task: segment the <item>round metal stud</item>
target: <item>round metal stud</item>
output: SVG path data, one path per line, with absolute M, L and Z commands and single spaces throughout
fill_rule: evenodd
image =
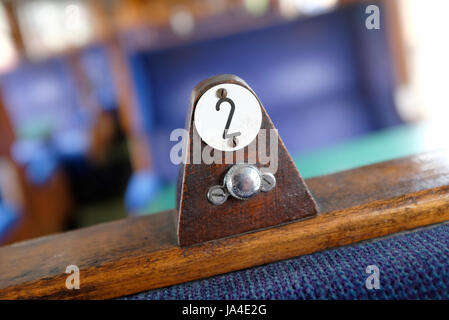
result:
M 263 173 L 262 176 L 262 180 L 261 191 L 263 192 L 267 192 L 271 190 L 275 187 L 276 183 L 276 180 L 273 174 L 271 173 Z
M 219 88 L 216 92 L 216 96 L 219 98 L 226 98 L 227 94 L 227 90 L 223 88 Z
M 210 202 L 215 205 L 220 205 L 224 203 L 230 195 L 241 200 L 246 200 L 251 198 L 258 194 L 260 191 L 267 192 L 273 189 L 276 184 L 276 180 L 273 174 L 269 173 L 261 173 L 258 168 L 253 165 L 247 164 L 236 164 L 229 169 L 225 176 L 223 186 L 217 185 L 213 186 L 208 190 L 207 197 Z
M 212 186 L 209 190 L 207 194 L 207 197 L 210 202 L 215 205 L 220 205 L 224 203 L 227 199 L 229 194 L 227 192 L 224 187 L 216 185 L 217 186 Z
M 226 175 L 224 180 L 224 184 L 228 192 L 234 197 L 238 199 L 245 200 L 250 198 L 256 195 L 260 191 L 262 183 L 262 178 L 259 170 L 255 166 L 247 164 L 236 164 L 228 171 Z
M 233 148 L 237 147 L 238 143 L 238 138 L 235 136 L 234 136 L 228 139 L 228 145 Z

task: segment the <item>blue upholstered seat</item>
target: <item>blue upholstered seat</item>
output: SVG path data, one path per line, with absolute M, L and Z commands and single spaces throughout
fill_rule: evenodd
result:
M 324 251 L 262 266 L 188 283 L 150 291 L 127 297 L 127 299 L 292 299 L 449 299 L 449 224 L 443 224 L 434 227 L 381 239 Z M 366 267 L 373 264 L 379 268 L 380 288 L 368 290 L 366 286 L 366 280 L 371 274 L 366 273 Z
M 38 63 L 25 62 L 9 73 L 3 74 L 0 78 L 5 107 L 14 130 L 16 139 L 11 149 L 12 156 L 15 161 L 26 167 L 26 174 L 29 181 L 38 185 L 45 183 L 50 179 L 61 162 L 75 161 L 82 162 L 85 158 L 91 145 L 90 131 L 93 123 L 92 114 L 88 114 L 87 108 L 83 107 L 77 96 L 78 92 L 67 61 L 63 58 L 55 58 Z
M 16 224 L 19 219 L 20 214 L 18 209 L 10 205 L 3 202 L 0 194 L 0 240 L 2 240 L 6 237 L 7 237 L 11 228 L 14 224 Z
M 402 123 L 394 107 L 394 75 L 387 38 L 388 26 L 383 24 L 381 29 L 373 32 L 365 28 L 365 4 L 359 4 L 338 9 L 329 13 L 305 19 L 300 19 L 246 32 L 205 39 L 163 49 L 128 53 L 131 72 L 136 88 L 136 100 L 138 108 L 134 121 L 139 124 L 150 138 L 154 169 L 164 181 L 172 183 L 177 179 L 178 167 L 169 161 L 170 150 L 175 143 L 170 143 L 170 134 L 173 129 L 184 127 L 186 114 L 191 90 L 198 82 L 214 75 L 229 73 L 239 76 L 252 87 L 260 98 L 290 153 L 297 154 L 330 145 L 384 128 Z

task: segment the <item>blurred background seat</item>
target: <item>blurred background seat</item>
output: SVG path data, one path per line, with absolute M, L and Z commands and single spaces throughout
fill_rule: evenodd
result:
M 17 222 L 18 218 L 18 213 L 16 208 L 14 208 L 0 200 L 0 241 L 5 238 L 7 237 L 9 231 L 14 228 L 14 224 Z
M 116 0 L 112 1 L 56 0 L 15 1 L 1 0 L 0 6 L 0 153 L 3 181 L 16 181 L 3 183 L 2 244 L 121 218 L 130 215 L 148 214 L 175 206 L 175 183 L 178 167 L 170 162 L 170 149 L 176 142 L 170 141 L 170 134 L 174 129 L 183 128 L 191 90 L 199 81 L 216 74 L 233 73 L 247 81 L 261 99 L 303 176 L 310 177 L 445 146 L 446 125 L 441 120 L 448 116 L 443 74 L 449 70 L 446 59 L 448 49 L 437 36 L 447 4 L 443 1 L 427 5 L 415 0 L 384 1 L 342 0 L 215 0 L 211 1 L 191 0 Z M 376 5 L 380 11 L 379 29 L 367 29 L 368 5 Z
M 166 160 L 172 144 L 167 144 L 172 129 L 184 127 L 186 110 L 191 90 L 201 80 L 217 74 L 230 73 L 238 75 L 250 84 L 265 106 L 290 152 L 297 154 L 336 143 L 381 129 L 403 123 L 395 109 L 394 100 L 394 73 L 384 24 L 378 32 L 360 31 L 358 26 L 365 20 L 365 5 L 356 5 L 310 19 L 299 20 L 252 31 L 217 37 L 188 44 L 161 49 L 156 48 L 128 53 L 133 77 L 136 87 L 139 110 L 143 117 L 143 127 L 151 139 L 155 171 L 167 182 L 175 181 L 178 167 Z

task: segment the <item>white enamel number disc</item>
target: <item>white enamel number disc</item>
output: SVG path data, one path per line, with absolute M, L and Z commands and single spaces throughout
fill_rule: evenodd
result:
M 259 102 L 252 92 L 242 86 L 235 84 L 225 83 L 213 87 L 207 90 L 198 100 L 194 115 L 194 121 L 196 130 L 203 141 L 213 148 L 223 151 L 234 151 L 243 148 L 251 143 L 256 137 L 260 130 L 262 119 L 262 114 Z M 226 95 L 217 95 L 218 89 L 225 89 Z

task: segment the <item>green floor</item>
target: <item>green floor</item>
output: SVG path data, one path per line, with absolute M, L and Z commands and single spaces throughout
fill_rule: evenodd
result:
M 127 217 L 127 214 L 124 206 L 124 202 L 122 198 L 117 198 L 115 199 L 109 200 L 83 206 L 79 208 L 76 212 L 76 220 L 75 222 L 77 227 L 85 227 L 105 222 L 110 221 L 121 219 Z

